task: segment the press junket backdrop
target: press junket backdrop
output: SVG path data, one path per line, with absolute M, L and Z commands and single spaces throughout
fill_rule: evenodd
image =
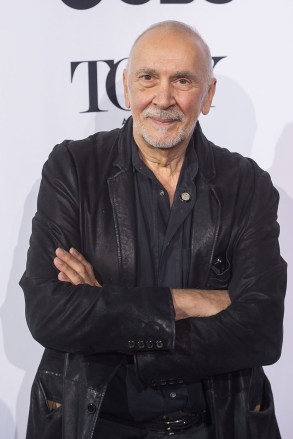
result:
M 124 109 L 122 82 L 122 73 L 131 45 L 138 34 L 148 26 L 161 20 L 176 19 L 196 27 L 209 44 L 215 64 L 214 71 L 219 83 L 211 114 L 200 119 L 203 129 L 208 138 L 220 145 L 255 159 L 261 167 L 269 171 L 281 197 L 279 212 L 281 231 L 280 242 L 283 256 L 289 264 L 289 276 L 287 296 L 283 354 L 279 362 L 266 368 L 273 387 L 277 415 L 283 439 L 293 439 L 292 416 L 292 347 L 293 327 L 291 261 L 292 263 L 293 163 L 292 141 L 293 137 L 293 63 L 292 52 L 293 30 L 293 0 L 177 0 L 21 0 L 7 1 L 1 0 L 0 25 L 1 39 L 0 99 L 1 113 L 1 265 L 0 316 L 1 320 L 0 351 L 0 439 L 21 439 L 25 437 L 30 388 L 43 348 L 33 340 L 26 326 L 23 295 L 18 282 L 24 270 L 32 219 L 36 209 L 36 201 L 42 166 L 54 145 L 67 138 L 74 139 L 83 138 L 95 132 L 120 126 L 130 113 Z

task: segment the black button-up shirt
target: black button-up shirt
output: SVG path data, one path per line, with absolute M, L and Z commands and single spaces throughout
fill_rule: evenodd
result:
M 188 284 L 188 278 L 190 262 L 190 241 L 191 225 L 196 197 L 195 179 L 198 169 L 198 163 L 193 141 L 191 141 L 187 149 L 184 161 L 179 178 L 172 207 L 167 192 L 152 172 L 139 157 L 138 148 L 133 141 L 132 158 L 135 186 L 135 194 L 137 225 L 137 286 L 157 286 L 173 288 L 186 288 Z M 102 408 L 100 413 L 122 419 L 136 421 L 146 421 L 167 414 L 181 410 L 194 412 L 204 409 L 206 404 L 201 383 L 164 385 L 153 388 L 144 386 L 136 374 L 133 356 L 128 356 L 109 385 Z
M 137 250 L 137 286 L 157 286 L 173 288 L 182 288 L 187 286 L 190 254 L 190 236 L 192 216 L 196 197 L 195 177 L 198 169 L 197 158 L 194 146 L 190 144 L 188 148 L 179 178 L 173 202 L 171 207 L 168 193 L 152 172 L 139 157 L 137 147 L 133 147 L 133 164 L 135 172 L 135 183 L 138 245 Z M 189 200 L 184 201 L 183 193 L 187 199 L 189 194 Z

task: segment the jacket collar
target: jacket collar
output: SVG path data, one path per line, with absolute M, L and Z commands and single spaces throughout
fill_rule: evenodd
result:
M 132 117 L 129 117 L 122 128 L 119 135 L 118 140 L 118 153 L 115 161 L 114 162 L 114 166 L 118 167 L 122 171 L 128 171 L 132 163 L 131 158 L 131 153 L 133 137 L 133 121 Z
M 213 180 L 216 174 L 214 159 L 211 142 L 205 137 L 200 126 L 199 122 L 197 122 L 194 132 L 193 137 L 194 135 L 194 144 L 198 155 L 199 165 L 199 171 L 203 178 L 207 182 Z

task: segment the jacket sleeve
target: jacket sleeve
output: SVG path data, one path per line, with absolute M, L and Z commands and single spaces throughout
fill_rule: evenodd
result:
M 281 352 L 283 324 L 283 310 L 286 285 L 286 264 L 280 256 L 278 240 L 279 230 L 277 219 L 278 193 L 271 183 L 269 175 L 255 166 L 256 171 L 255 182 L 255 190 L 249 211 L 245 215 L 244 224 L 233 243 L 232 260 L 232 276 L 229 286 L 229 292 L 232 303 L 227 309 L 214 316 L 201 318 L 195 317 L 176 322 L 176 339 L 174 351 L 155 354 L 149 353 L 138 353 L 137 358 L 137 366 L 142 380 L 148 384 L 177 379 L 191 382 L 212 375 L 273 363 L 277 361 Z
M 75 353 L 90 353 L 135 350 L 145 348 L 155 350 L 170 349 L 174 348 L 174 310 L 169 288 L 128 288 L 121 285 L 104 285 L 100 288 L 84 285 L 75 286 L 66 282 L 60 282 L 57 277 L 58 272 L 53 263 L 56 247 L 68 249 L 72 246 L 81 249 L 81 235 L 78 181 L 75 165 L 68 143 L 68 141 L 54 148 L 43 168 L 42 179 L 38 199 L 37 211 L 33 220 L 26 270 L 20 282 L 25 296 L 27 323 L 34 338 L 45 347 L 61 351 Z

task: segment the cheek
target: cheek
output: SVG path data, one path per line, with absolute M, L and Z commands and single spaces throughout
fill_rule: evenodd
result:
M 153 92 L 150 90 L 146 89 L 142 89 L 136 88 L 138 89 L 132 89 L 129 94 L 130 102 L 130 108 L 134 111 L 138 112 L 142 111 L 148 106 L 149 106 L 152 101 L 153 97 Z
M 201 108 L 198 102 L 193 102 L 193 104 L 189 106 L 185 107 L 184 111 L 185 115 L 185 117 L 188 123 L 194 120 L 195 119 L 197 119 L 201 111 Z
M 182 91 L 176 94 L 175 98 L 178 106 L 180 106 L 184 111 L 188 113 L 192 112 L 196 108 L 199 106 L 202 99 L 202 95 L 198 90 L 194 91 L 184 92 Z

